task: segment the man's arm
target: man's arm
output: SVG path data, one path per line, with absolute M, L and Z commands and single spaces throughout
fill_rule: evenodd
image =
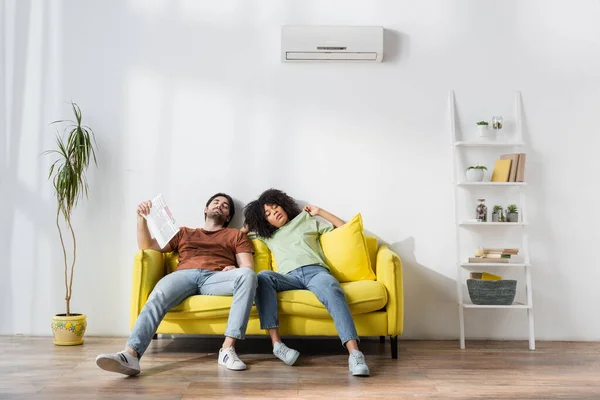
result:
M 309 205 L 304 208 L 305 212 L 306 210 L 312 216 L 319 216 L 323 218 L 333 225 L 336 228 L 340 227 L 346 223 L 336 216 L 323 209 L 320 208 L 313 205 Z
M 137 206 L 137 212 L 138 217 L 137 228 L 137 234 L 138 246 L 140 250 L 152 249 L 163 252 L 170 252 L 171 250 L 170 246 L 168 243 L 165 248 L 161 249 L 156 240 L 152 238 L 148 228 L 147 222 L 144 216 L 149 214 L 152 205 L 151 201 L 146 201 Z
M 237 253 L 236 256 L 236 261 L 239 268 L 248 268 L 252 270 L 254 270 L 254 262 L 252 253 Z

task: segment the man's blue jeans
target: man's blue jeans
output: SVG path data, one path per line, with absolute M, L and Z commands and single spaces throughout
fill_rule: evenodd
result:
M 256 304 L 259 314 L 261 329 L 270 329 L 279 327 L 277 291 L 298 290 L 306 289 L 315 294 L 331 315 L 343 345 L 351 339 L 359 340 L 349 308 L 339 283 L 326 268 L 318 265 L 310 265 L 298 268 L 284 275 L 270 270 L 261 271 L 258 275 L 258 286 L 256 296 Z
M 257 277 L 254 271 L 248 268 L 237 268 L 223 272 L 217 272 L 200 269 L 185 269 L 176 271 L 165 276 L 155 286 L 137 319 L 127 342 L 127 346 L 133 348 L 141 358 L 150 343 L 154 334 L 165 315 L 169 310 L 190 296 L 199 294 L 208 295 L 233 296 L 227 327 L 225 335 L 238 339 L 244 339 L 250 313 L 257 287 Z

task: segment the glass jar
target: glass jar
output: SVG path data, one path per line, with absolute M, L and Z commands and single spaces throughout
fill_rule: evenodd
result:
M 478 199 L 478 204 L 476 208 L 476 218 L 478 222 L 487 222 L 487 207 L 485 203 L 485 199 Z

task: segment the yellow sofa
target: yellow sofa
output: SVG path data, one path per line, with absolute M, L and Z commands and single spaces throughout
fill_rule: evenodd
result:
M 376 279 L 341 283 L 360 337 L 379 337 L 382 342 L 387 335 L 390 339 L 392 358 L 397 358 L 397 336 L 402 334 L 404 313 L 403 294 L 402 264 L 400 258 L 384 244 L 378 247 L 377 238 L 367 236 L 366 243 Z M 225 331 L 232 299 L 230 296 L 195 295 L 188 298 L 168 312 L 158 328 L 157 334 L 181 334 L 222 335 Z M 279 293 L 280 331 L 283 336 L 338 336 L 333 321 L 325 308 L 313 293 L 307 290 L 293 290 Z M 130 311 L 130 322 L 131 328 L 156 283 L 166 274 L 175 270 L 179 257 L 174 253 L 163 253 L 152 250 L 141 250 L 136 255 L 134 261 L 132 291 Z M 256 272 L 273 268 L 269 251 L 262 241 L 254 239 L 255 250 L 254 259 Z M 266 335 L 265 331 L 261 330 L 257 311 L 255 305 L 251 312 L 246 335 Z

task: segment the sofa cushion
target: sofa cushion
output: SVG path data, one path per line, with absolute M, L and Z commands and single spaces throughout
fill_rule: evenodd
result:
M 177 319 L 200 318 L 204 319 L 219 318 L 227 318 L 232 304 L 232 296 L 226 296 L 194 295 L 186 299 L 181 303 L 173 308 L 164 318 L 173 320 Z M 387 293 L 384 286 L 376 281 L 361 281 L 355 282 L 342 283 L 341 286 L 353 316 L 373 312 L 384 308 L 387 303 Z M 278 293 L 279 309 L 281 314 L 318 318 L 331 318 L 325 307 L 312 292 L 305 290 L 292 290 Z M 256 315 L 256 310 L 253 306 L 252 315 Z
M 343 291 L 349 306 L 352 315 L 358 315 L 376 311 L 384 308 L 387 303 L 387 293 L 384 286 L 377 281 L 364 281 L 341 283 L 341 287 Z M 278 293 L 279 305 L 279 309 L 282 314 L 293 315 L 316 318 L 330 318 L 329 313 L 325 307 L 318 299 L 316 295 L 307 290 L 291 290 Z
M 254 270 L 257 274 L 262 271 L 271 269 L 271 263 L 272 255 L 270 251 L 265 243 L 259 239 L 253 239 L 252 241 L 255 251 L 253 256 L 254 260 Z
M 344 225 L 321 236 L 320 241 L 326 260 L 327 265 L 330 267 L 332 275 L 341 282 L 351 282 L 365 280 L 375 280 L 376 277 L 371 266 L 371 258 L 364 234 L 361 214 L 357 214 Z

